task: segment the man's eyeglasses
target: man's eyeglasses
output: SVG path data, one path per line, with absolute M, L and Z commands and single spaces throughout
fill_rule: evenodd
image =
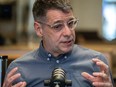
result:
M 79 21 L 78 19 L 74 18 L 66 22 L 62 21 L 59 21 L 52 24 L 52 25 L 45 23 L 41 21 L 36 21 L 42 24 L 46 25 L 51 28 L 55 30 L 56 31 L 60 31 L 64 29 L 65 25 L 67 25 L 70 30 L 71 30 L 75 29 Z

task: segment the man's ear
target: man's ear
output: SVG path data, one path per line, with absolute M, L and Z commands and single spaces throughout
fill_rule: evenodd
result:
M 42 28 L 40 24 L 41 23 L 35 22 L 34 23 L 34 28 L 37 35 L 37 36 L 42 37 L 43 35 L 42 31 L 43 33 Z

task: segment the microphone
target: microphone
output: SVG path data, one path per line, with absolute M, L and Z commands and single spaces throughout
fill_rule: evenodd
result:
M 72 81 L 71 80 L 67 80 L 66 78 L 66 74 L 64 70 L 60 68 L 57 68 L 53 70 L 52 74 L 51 79 L 47 80 L 44 80 L 44 86 L 55 87 L 59 87 L 72 86 Z

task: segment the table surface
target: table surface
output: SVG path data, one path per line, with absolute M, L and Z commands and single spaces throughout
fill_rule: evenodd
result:
M 9 46 L 0 46 L 0 56 L 7 55 L 8 57 L 8 59 L 15 59 L 25 54 L 26 53 L 35 49 L 39 47 L 37 45 L 33 46 L 23 45 L 11 45 Z M 36 47 L 35 48 L 35 46 L 36 46 Z

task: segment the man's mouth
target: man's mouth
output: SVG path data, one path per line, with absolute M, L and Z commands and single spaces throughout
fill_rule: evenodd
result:
M 64 41 L 63 43 L 67 46 L 73 45 L 72 44 L 73 40 L 68 40 L 70 41 Z

